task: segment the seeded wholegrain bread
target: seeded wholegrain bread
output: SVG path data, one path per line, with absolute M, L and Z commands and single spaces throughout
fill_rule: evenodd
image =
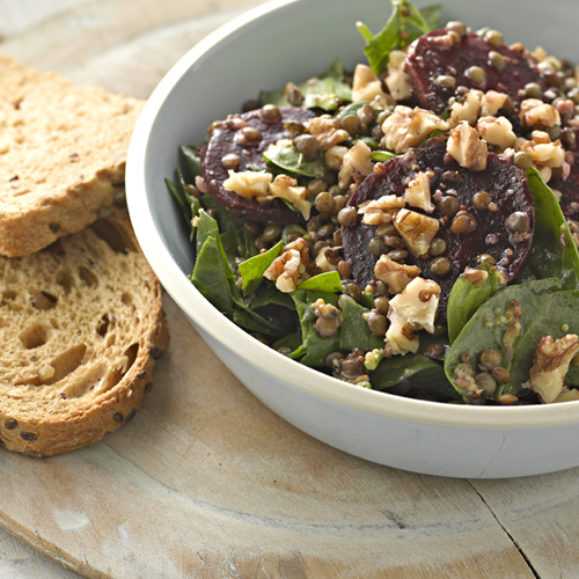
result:
M 116 192 L 122 191 L 126 152 L 135 121 L 142 107 L 142 101 L 120 95 L 113 95 L 100 88 L 75 86 L 68 80 L 54 73 L 42 72 L 26 67 L 14 60 L 0 55 L 0 254 L 13 257 L 30 254 L 48 245 L 63 235 L 78 232 L 97 218 L 101 208 L 111 205 Z
M 125 212 L 115 209 L 108 217 L 100 219 L 81 232 L 64 237 L 40 252 L 20 258 L 0 258 L 0 441 L 7 449 L 41 456 L 57 454 L 96 442 L 107 432 L 115 429 L 132 418 L 150 381 L 153 365 L 167 345 L 168 338 L 163 318 L 160 286 L 139 249 Z

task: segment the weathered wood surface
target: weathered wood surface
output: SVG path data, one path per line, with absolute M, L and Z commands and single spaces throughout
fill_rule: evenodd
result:
M 42 461 L 0 452 L 0 523 L 9 533 L 0 532 L 0 577 L 112 576 L 117 577 L 431 577 L 577 577 L 579 573 L 579 469 L 544 476 L 504 481 L 453 480 L 405 473 L 359 460 L 307 437 L 266 409 L 220 363 L 169 299 L 165 300 L 173 342 L 155 375 L 155 385 L 134 421 L 94 447 Z M 68 0 L 66 10 L 0 43 L 0 50 L 37 66 L 57 70 L 76 80 L 145 97 L 176 58 L 220 23 L 257 2 L 245 0 L 164 0 L 161 8 L 156 0 Z M 24 3 L 14 23 L 25 22 L 30 7 Z M 68 573 L 56 561 L 75 572 Z

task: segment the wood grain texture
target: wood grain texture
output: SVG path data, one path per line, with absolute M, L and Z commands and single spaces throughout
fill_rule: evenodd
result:
M 82 575 L 93 577 L 420 577 L 535 577 L 572 577 L 579 575 L 576 546 L 579 532 L 578 469 L 552 475 L 505 481 L 468 481 L 423 476 L 375 465 L 342 453 L 304 435 L 265 408 L 231 374 L 214 355 L 168 297 L 165 302 L 172 339 L 171 347 L 155 371 L 154 386 L 133 422 L 95 446 L 40 462 L 0 451 L 0 525 L 47 557 L 43 558 L 9 535 L 0 535 L 0 576 L 65 577 L 65 572 L 48 557 Z M 89 0 L 1 44 L 0 50 L 41 68 L 57 70 L 78 81 L 145 98 L 165 72 L 181 54 L 220 23 L 257 2 L 245 0 L 164 0 L 161 10 L 156 0 Z

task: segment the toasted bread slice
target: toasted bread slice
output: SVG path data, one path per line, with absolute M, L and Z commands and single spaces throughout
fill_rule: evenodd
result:
M 28 68 L 14 60 L 0 55 L 0 254 L 12 257 L 30 254 L 47 246 L 63 235 L 78 232 L 97 218 L 100 209 L 111 205 L 117 191 L 122 192 L 126 153 L 136 119 L 142 107 L 142 101 L 120 95 L 113 95 L 100 88 L 76 86 L 61 76 Z
M 0 441 L 7 449 L 39 456 L 54 455 L 96 442 L 107 432 L 117 428 L 132 418 L 150 381 L 155 361 L 167 346 L 168 337 L 162 311 L 160 285 L 139 249 L 125 211 L 114 209 L 110 214 L 79 233 L 64 237 L 40 252 L 19 258 L 0 258 Z

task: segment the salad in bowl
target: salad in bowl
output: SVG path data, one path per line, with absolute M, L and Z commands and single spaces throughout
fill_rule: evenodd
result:
M 476 405 L 511 406 L 579 400 L 579 97 L 579 76 L 572 64 L 537 47 L 531 51 L 521 43 L 507 45 L 499 30 L 473 30 L 457 20 L 441 25 L 439 6 L 419 10 L 406 0 L 393 0 L 392 16 L 377 35 L 362 23 L 356 25 L 366 44 L 364 61 L 347 71 L 337 59 L 315 78 L 290 80 L 276 90 L 264 90 L 211 124 L 205 142 L 183 144 L 179 150 L 181 164 L 165 183 L 181 211 L 195 261 L 190 278 L 195 287 L 228 318 L 262 342 L 295 361 L 363 388 L 432 401 Z

